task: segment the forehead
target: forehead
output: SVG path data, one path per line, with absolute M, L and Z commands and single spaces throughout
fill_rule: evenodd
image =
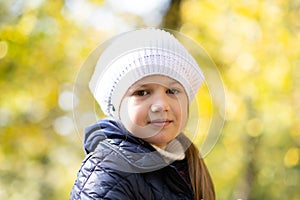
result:
M 166 76 L 160 75 L 152 75 L 144 77 L 133 84 L 132 87 L 134 87 L 134 88 L 152 84 L 165 86 L 168 87 L 173 86 L 182 87 L 180 83 L 174 79 L 171 78 Z

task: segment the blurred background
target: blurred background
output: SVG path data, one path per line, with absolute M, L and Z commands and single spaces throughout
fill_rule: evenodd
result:
M 216 145 L 205 159 L 214 180 L 218 199 L 286 199 L 293 200 L 300 199 L 300 68 L 300 0 L 227 0 L 150 0 L 146 1 L 130 0 L 56 0 L 52 1 L 40 0 L 0 0 L 0 199 L 60 200 L 68 198 L 78 170 L 84 156 L 81 138 L 77 132 L 72 116 L 73 86 L 80 68 L 87 57 L 96 47 L 107 39 L 119 33 L 142 27 L 161 27 L 177 30 L 201 44 L 215 62 L 224 82 L 226 97 L 226 121 L 220 137 Z

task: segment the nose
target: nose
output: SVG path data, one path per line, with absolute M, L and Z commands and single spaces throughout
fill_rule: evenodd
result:
M 154 96 L 153 97 L 153 101 L 151 105 L 151 111 L 154 112 L 166 112 L 170 110 L 170 108 L 167 95 L 164 93 L 159 93 Z

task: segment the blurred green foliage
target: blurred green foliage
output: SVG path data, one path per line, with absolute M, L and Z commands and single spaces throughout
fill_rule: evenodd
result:
M 180 23 L 173 23 L 169 28 L 176 29 L 197 41 L 206 49 L 218 66 L 226 89 L 226 122 L 218 143 L 207 157 L 206 161 L 215 182 L 218 199 L 300 199 L 299 187 L 300 179 L 300 44 L 300 2 L 291 0 L 264 1 L 260 0 L 246 1 L 205 0 L 201 1 L 185 0 L 176 5 L 179 9 L 175 17 Z M 159 26 L 160 19 L 168 29 L 168 19 L 162 20 L 163 12 L 156 20 L 146 18 L 140 14 L 115 9 L 105 1 L 48 1 L 40 0 L 12 1 L 0 1 L 0 181 L 0 199 L 68 199 L 77 171 L 84 156 L 82 147 L 80 134 L 76 132 L 72 119 L 72 97 L 73 84 L 84 60 L 95 47 L 109 37 L 123 31 L 144 26 Z M 161 4 L 160 12 L 164 11 L 166 5 Z M 84 2 L 80 6 L 73 2 Z

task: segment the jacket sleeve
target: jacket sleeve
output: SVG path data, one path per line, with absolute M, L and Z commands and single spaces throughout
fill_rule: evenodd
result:
M 127 200 L 131 200 L 136 199 L 134 193 L 133 188 L 137 188 L 135 184 L 134 178 L 134 174 L 123 172 L 118 171 L 108 168 L 102 166 L 103 157 L 102 159 L 98 154 L 94 154 L 89 156 L 84 160 L 80 169 L 78 173 L 77 178 L 72 190 L 70 200 L 98 200 L 102 199 L 109 200 L 114 200 L 118 199 Z

